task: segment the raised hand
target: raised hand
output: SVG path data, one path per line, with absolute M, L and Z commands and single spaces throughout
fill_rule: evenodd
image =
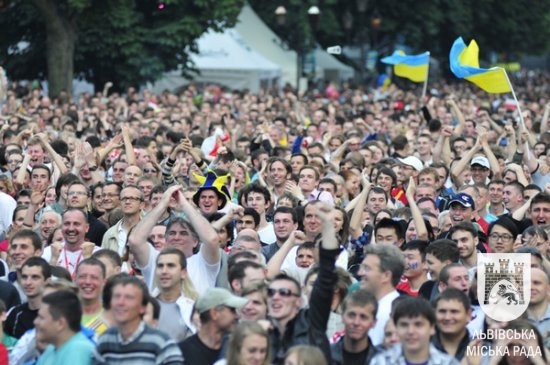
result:
M 63 248 L 63 244 L 60 242 L 55 242 L 50 245 L 51 249 L 51 259 L 50 264 L 57 265 L 57 260 L 59 257 Z
M 306 238 L 306 236 L 304 232 L 298 230 L 291 232 L 290 238 L 292 241 L 294 245 L 299 245 L 305 242 Z
M 453 127 L 451 126 L 444 126 L 441 130 L 441 135 L 443 135 L 445 137 L 451 137 L 453 134 Z
M 87 241 L 83 243 L 82 242 L 81 248 L 82 252 L 82 256 L 85 260 L 86 259 L 92 256 L 95 247 L 96 247 L 94 243 L 92 242 Z
M 409 181 L 407 188 L 406 193 L 407 200 L 410 196 L 414 201 L 414 197 L 416 192 L 416 183 L 414 177 L 410 176 Z
M 42 205 L 45 199 L 46 193 L 46 188 L 48 187 L 37 187 L 32 191 L 31 196 L 31 205 L 35 207 L 38 207 Z
M 83 143 L 77 141 L 75 148 L 74 155 L 74 168 L 79 171 L 80 171 L 81 167 L 82 169 L 86 163 L 86 160 L 84 150 Z

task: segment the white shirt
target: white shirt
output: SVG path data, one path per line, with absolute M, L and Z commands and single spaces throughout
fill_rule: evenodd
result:
M 7 231 L 10 226 L 12 222 L 13 213 L 17 205 L 17 203 L 12 197 L 7 194 L 0 192 L 0 235 L 6 231 Z
M 76 268 L 80 262 L 84 259 L 82 256 L 82 251 L 81 249 L 74 251 L 68 251 L 63 248 L 56 263 L 56 266 L 61 266 L 68 270 L 70 274 L 74 277 Z M 51 259 L 51 246 L 46 246 L 43 251 L 42 257 L 49 263 Z M 93 252 L 101 251 L 101 248 L 95 245 Z
M 269 244 L 276 242 L 277 239 L 275 234 L 273 225 L 272 223 L 268 223 L 268 225 L 262 229 L 257 231 L 258 234 L 260 238 L 261 242 Z
M 187 272 L 198 294 L 201 295 L 209 288 L 214 286 L 221 267 L 221 258 L 217 263 L 212 265 L 205 261 L 202 251 L 202 244 L 199 252 L 190 257 L 187 258 Z M 149 250 L 149 259 L 147 265 L 141 268 L 145 282 L 151 292 L 156 288 L 155 280 L 155 275 L 156 261 L 159 255 L 159 251 L 155 249 L 152 245 L 148 244 Z
M 384 330 L 387 322 L 390 318 L 392 307 L 392 301 L 399 297 L 399 293 L 394 289 L 393 291 L 387 294 L 378 301 L 378 310 L 376 316 L 376 324 L 369 332 L 369 336 L 371 340 L 375 346 L 382 344 L 384 340 Z

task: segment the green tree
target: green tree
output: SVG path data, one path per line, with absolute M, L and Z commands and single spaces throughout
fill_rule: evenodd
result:
M 9 76 L 13 78 L 34 78 L 47 75 L 51 97 L 63 90 L 70 91 L 74 74 L 83 74 L 97 86 L 111 80 L 120 88 L 155 80 L 168 70 L 173 70 L 182 65 L 184 73 L 192 68 L 188 54 L 197 51 L 196 39 L 208 29 L 219 31 L 234 25 L 245 0 L 162 0 L 10 0 L 6 9 L 0 13 L 0 61 L 6 68 Z

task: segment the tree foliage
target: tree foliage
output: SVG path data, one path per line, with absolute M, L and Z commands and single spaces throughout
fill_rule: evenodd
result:
M 53 47 L 47 40 L 52 38 L 51 20 L 56 18 L 66 25 L 64 31 L 75 36 L 73 57 L 75 73 L 85 75 L 98 86 L 110 80 L 120 87 L 156 80 L 164 71 L 176 69 L 181 64 L 186 71 L 191 67 L 189 53 L 197 50 L 196 39 L 209 28 L 218 31 L 233 26 L 245 0 L 168 0 L 164 1 L 150 0 L 35 0 L 31 1 L 11 0 L 9 7 L 0 14 L 0 27 L 6 31 L 0 32 L 0 60 L 12 78 L 34 78 L 52 74 L 52 65 L 47 62 L 48 53 Z M 50 79 L 50 85 L 56 85 L 56 81 Z M 25 47 L 18 47 L 23 40 Z

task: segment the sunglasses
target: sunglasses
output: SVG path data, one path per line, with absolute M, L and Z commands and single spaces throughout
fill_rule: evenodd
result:
M 144 173 L 155 173 L 158 171 L 155 169 L 144 169 L 144 171 L 143 169 Z
M 268 287 L 267 292 L 268 297 L 274 297 L 277 292 L 281 297 L 290 297 L 292 296 L 299 297 L 299 295 L 295 293 L 293 293 L 291 289 L 285 288 L 273 289 L 275 288 L 269 288 Z

